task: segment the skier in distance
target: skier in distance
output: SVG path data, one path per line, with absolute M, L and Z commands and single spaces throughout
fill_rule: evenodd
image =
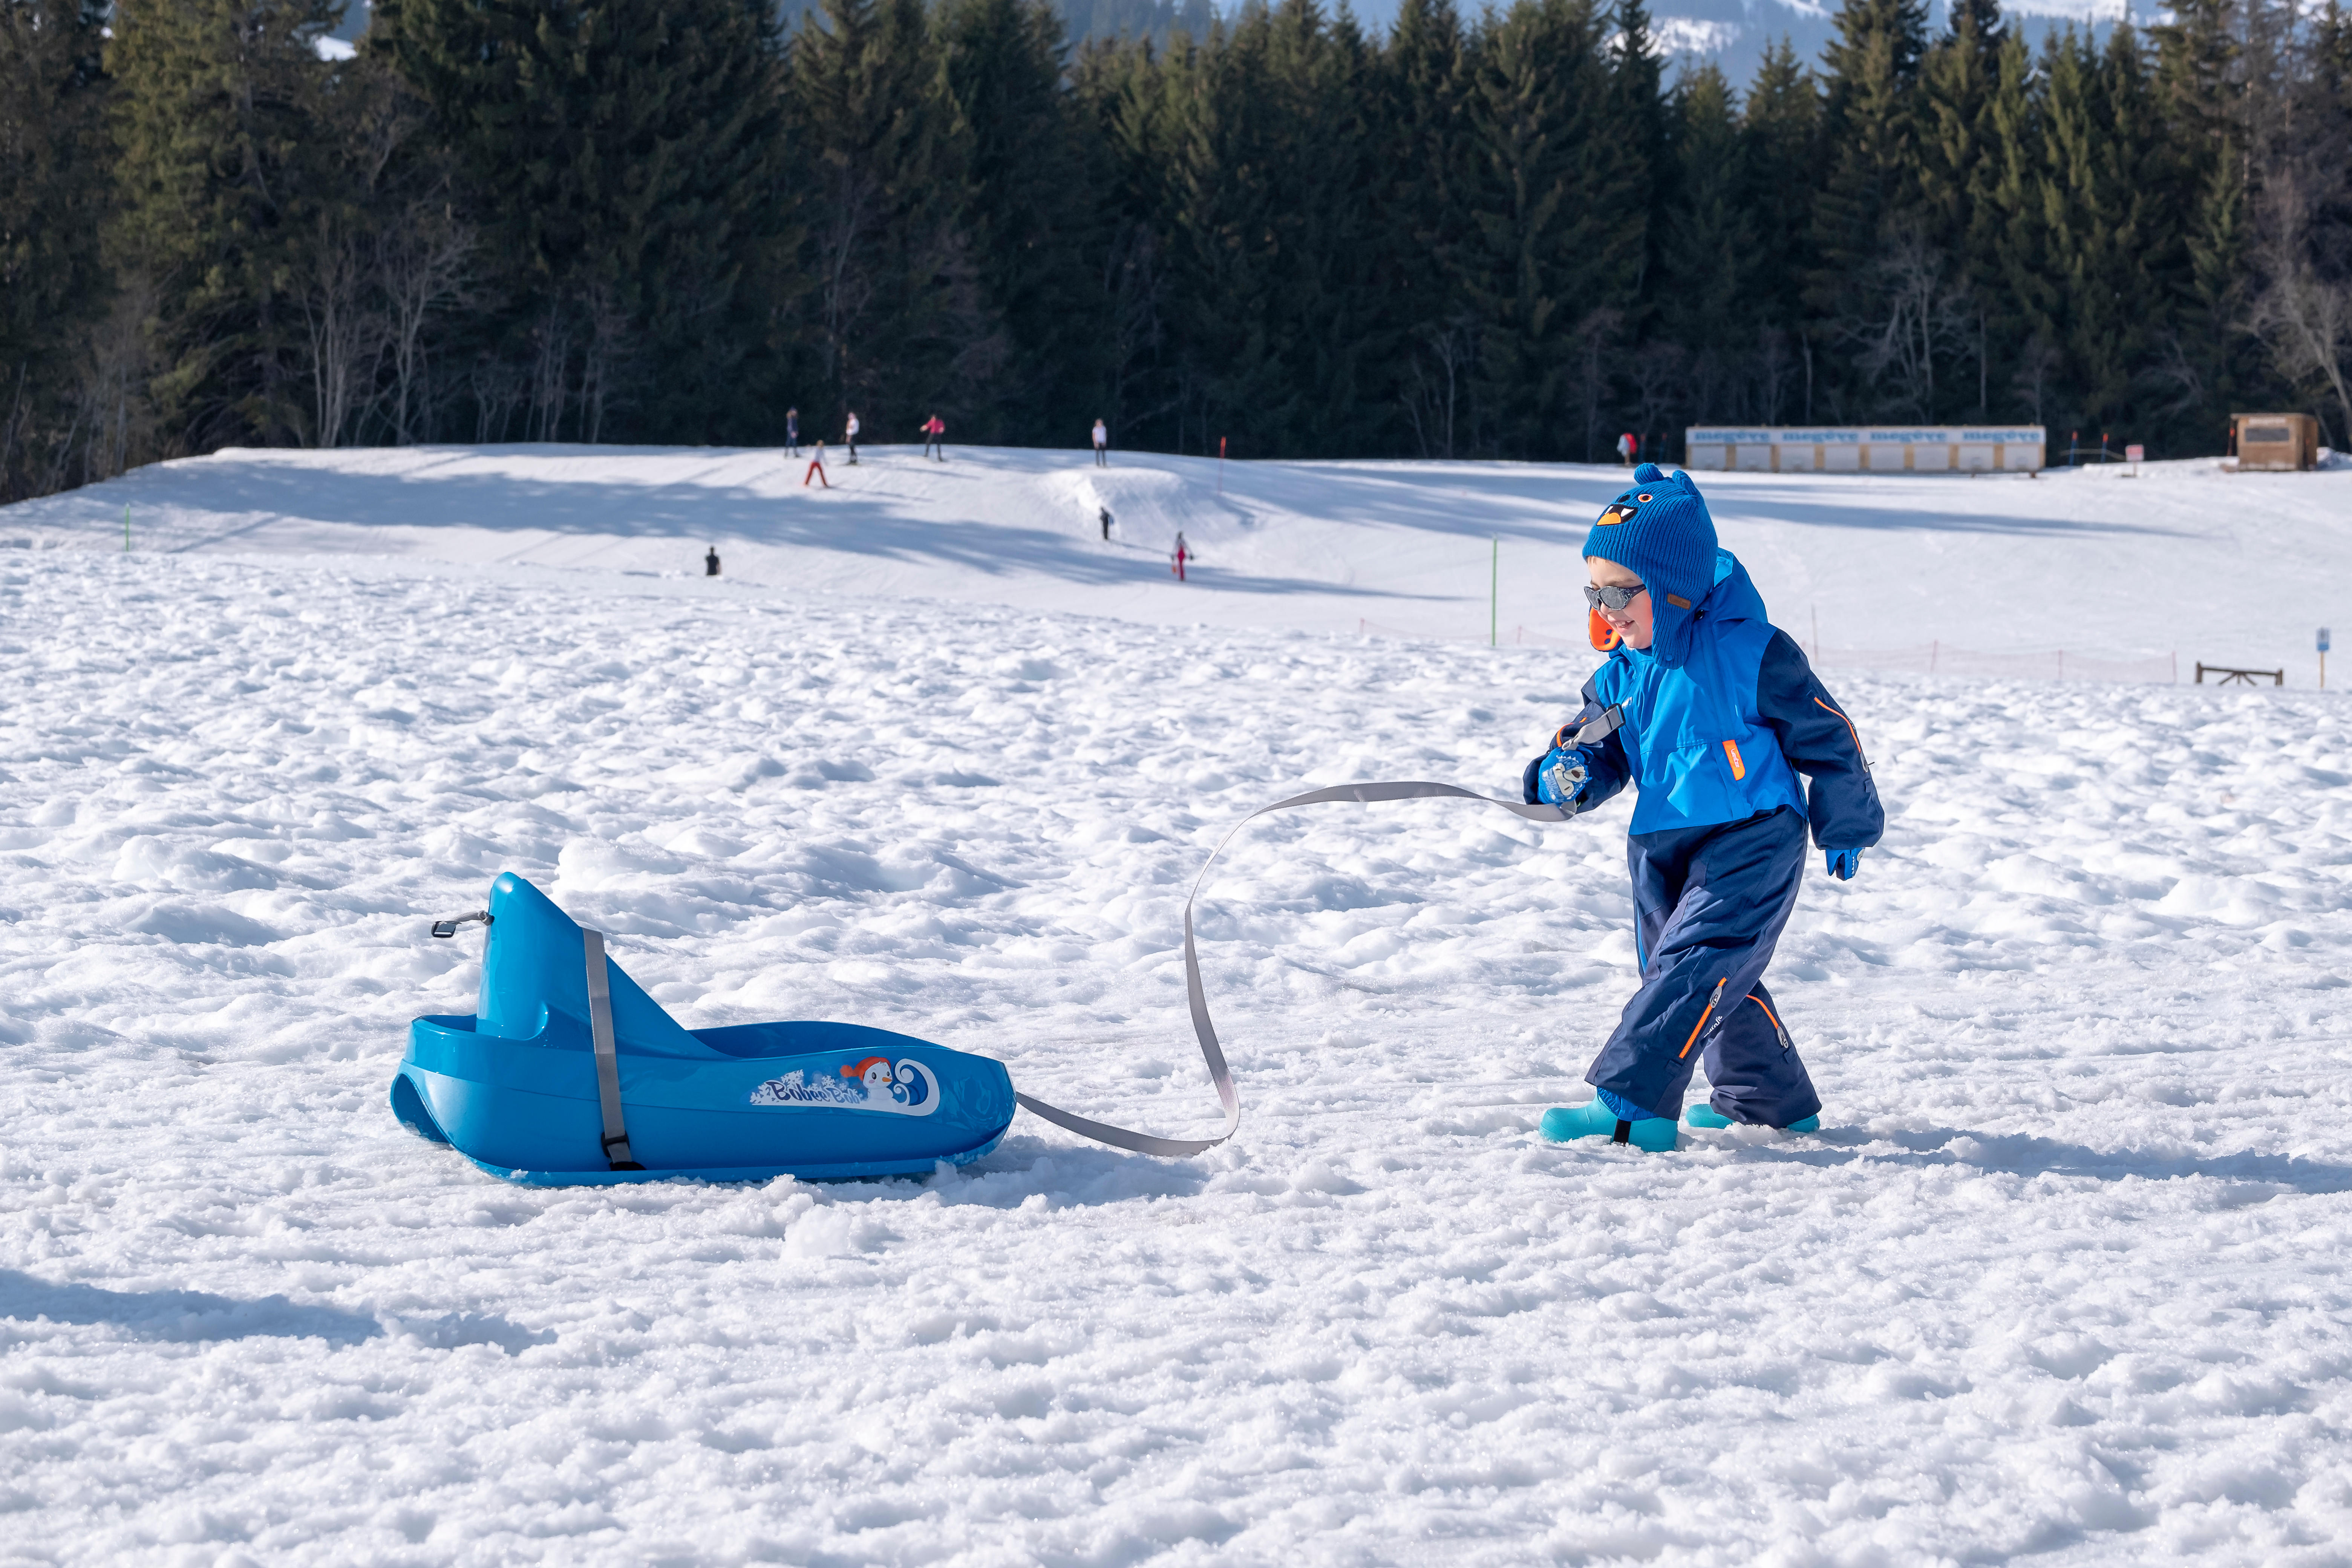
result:
M 823 488 L 829 489 L 829 482 L 823 466 L 824 442 L 820 440 L 814 445 L 810 461 L 803 479 L 804 489 L 812 478 L 815 479 Z
M 936 447 L 937 460 L 944 462 L 944 433 L 946 426 L 935 411 L 919 428 L 926 437 L 924 454 L 926 458 L 931 457 Z
M 1172 558 L 1172 571 L 1181 583 L 1186 580 L 1186 563 L 1192 556 L 1184 535 L 1181 530 L 1176 536 Z
M 787 409 L 786 417 L 786 437 L 787 455 L 796 458 L 799 455 L 798 446 L 799 437 L 797 408 Z
M 845 424 L 845 443 L 848 452 L 847 466 L 856 466 L 858 462 L 856 452 L 856 441 L 861 427 L 858 417 L 853 410 L 847 414 Z
M 1108 431 L 1104 421 L 1098 417 L 1094 423 L 1091 433 L 1095 464 L 1098 467 L 1108 467 Z
M 1633 784 L 1639 793 L 1627 839 L 1642 984 L 1585 1077 L 1597 1092 L 1587 1105 L 1547 1110 L 1540 1130 L 1553 1142 L 1597 1136 L 1657 1152 L 1674 1148 L 1692 1070 L 1703 1064 L 1713 1089 L 1709 1106 L 1688 1110 L 1693 1127 L 1757 1124 L 1800 1132 L 1818 1130 L 1821 1102 L 1762 974 L 1800 892 L 1808 826 L 1832 877 L 1849 881 L 1884 829 L 1885 814 L 1855 729 L 1813 673 L 1797 642 L 1769 623 L 1764 604 L 1738 559 L 1719 546 L 1706 503 L 1688 475 L 1641 464 L 1631 486 L 1601 512 L 1584 542 L 1591 640 L 1611 656 L 1583 686 L 1584 706 L 1523 773 L 1523 798 L 1580 814 Z M 1618 709 L 1623 724 L 1597 742 L 1578 744 L 1577 731 Z
M 1615 445 L 1622 466 L 1633 466 L 1639 444 L 1632 432 L 1622 433 Z

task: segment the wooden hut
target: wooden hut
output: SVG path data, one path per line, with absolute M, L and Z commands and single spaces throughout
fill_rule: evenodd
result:
M 2237 414 L 2232 416 L 2235 427 L 2238 471 L 2293 471 L 2312 469 L 2316 464 L 2318 441 L 2317 420 L 2309 414 Z

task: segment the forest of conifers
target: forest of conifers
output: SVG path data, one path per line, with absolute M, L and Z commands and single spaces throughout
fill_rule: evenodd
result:
M 1385 37 L 1304 0 L 1247 5 L 1192 35 L 1073 49 L 1049 0 L 841 0 L 782 19 L 766 0 L 384 0 L 352 58 L 321 58 L 332 0 L 0 0 L 0 500 L 41 493 L 218 446 L 530 441 L 774 444 L 795 405 L 805 435 L 833 437 L 854 408 L 869 440 L 906 440 L 935 411 L 957 441 L 1080 446 L 1098 416 L 1119 446 L 1245 456 L 1603 457 L 1621 428 L 1674 437 L 1685 422 L 2032 421 L 2179 455 L 2220 450 L 2233 408 L 2308 409 L 2339 447 L 2352 420 L 2352 23 L 2299 0 L 2180 0 L 2163 25 L 2024 38 L 1990 0 L 1957 0 L 1944 26 L 1916 0 L 1849 0 L 1821 60 L 1774 51 L 1751 82 L 1663 64 L 1640 0 L 1530 0 L 1466 16 L 1448 0 L 1409 0 Z

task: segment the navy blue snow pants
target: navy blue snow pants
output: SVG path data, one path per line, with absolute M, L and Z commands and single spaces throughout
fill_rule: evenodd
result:
M 1733 1121 L 1783 1126 L 1817 1113 L 1822 1104 L 1761 978 L 1798 895 L 1809 835 L 1806 817 L 1784 806 L 1738 822 L 1664 831 L 1628 838 L 1628 858 L 1637 908 L 1637 946 L 1643 983 L 1586 1076 L 1587 1081 L 1666 1118 L 1678 1118 L 1694 1068 L 1705 1063 L 1715 1109 Z

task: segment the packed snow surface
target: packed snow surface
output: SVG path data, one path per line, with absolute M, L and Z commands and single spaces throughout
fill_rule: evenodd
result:
M 1579 546 L 1594 516 L 1629 480 L 1622 468 L 1493 463 L 1260 463 L 1118 453 L 1105 469 L 1075 453 L 956 448 L 940 464 L 906 448 L 867 447 L 856 468 L 827 450 L 828 489 L 805 482 L 808 463 L 774 451 L 513 447 L 233 452 L 155 466 L 105 484 L 0 510 L 0 542 L 121 550 L 127 521 L 132 552 L 384 555 L 482 570 L 519 563 L 697 576 L 714 546 L 729 580 L 787 592 L 938 598 L 1152 621 L 1458 639 L 1585 638 Z M 2178 654 L 2183 680 L 2197 663 L 2287 669 L 2289 685 L 2312 683 L 2314 629 L 2339 622 L 2352 563 L 2352 463 L 2316 474 L 2235 474 L 2212 459 L 1991 476 L 1701 474 L 1724 542 L 1746 561 L 1779 621 L 1810 647 L 2063 650 L 2116 661 Z M 1168 563 L 1179 531 L 1197 558 L 1179 585 Z
M 759 455 L 502 452 L 205 458 L 1 514 L 0 564 L 0 1450 L 1 1562 L 115 1563 L 2346 1563 L 2352 1532 L 2352 1042 L 2340 1018 L 2352 963 L 2352 737 L 2333 693 L 1836 674 L 1892 813 L 1855 883 L 1810 879 L 1772 979 L 1828 1106 L 1819 1135 L 1687 1131 L 1672 1155 L 1539 1141 L 1635 984 L 1621 803 L 1556 826 L 1458 802 L 1317 807 L 1253 825 L 1202 896 L 1202 960 L 1245 1110 L 1232 1143 L 1183 1162 L 1118 1154 L 1024 1116 L 990 1158 L 919 1182 L 512 1188 L 400 1128 L 383 1100 L 411 1016 L 470 1010 L 481 937 L 425 937 L 511 868 L 614 937 L 614 956 L 691 1027 L 793 1016 L 856 1019 L 1001 1058 L 1026 1092 L 1176 1136 L 1218 1123 L 1183 1009 L 1179 922 L 1185 885 L 1234 819 L 1305 784 L 1434 777 L 1509 795 L 1593 656 L 1356 637 L 1352 618 L 1483 616 L 1487 533 L 1505 534 L 1504 626 L 1573 599 L 1573 540 L 1617 474 L 1463 465 L 1231 466 L 1093 470 L 1065 454 L 874 455 L 866 510 L 823 521 L 757 489 Z M 2080 589 L 2048 618 L 2118 655 L 2165 649 L 2188 605 L 2207 657 L 2286 661 L 2343 587 L 2345 474 L 2243 479 L 2204 466 L 2113 480 L 1825 482 L 1772 520 L 1770 475 L 1706 480 L 1776 608 L 1831 584 L 1909 606 L 1844 637 L 1935 636 L 1919 619 L 2025 615 L 2054 584 Z M 1105 550 L 1085 498 L 1110 494 L 1121 525 L 1184 527 L 1210 572 L 1180 590 L 1147 536 Z M 103 552 L 131 496 L 133 552 Z

